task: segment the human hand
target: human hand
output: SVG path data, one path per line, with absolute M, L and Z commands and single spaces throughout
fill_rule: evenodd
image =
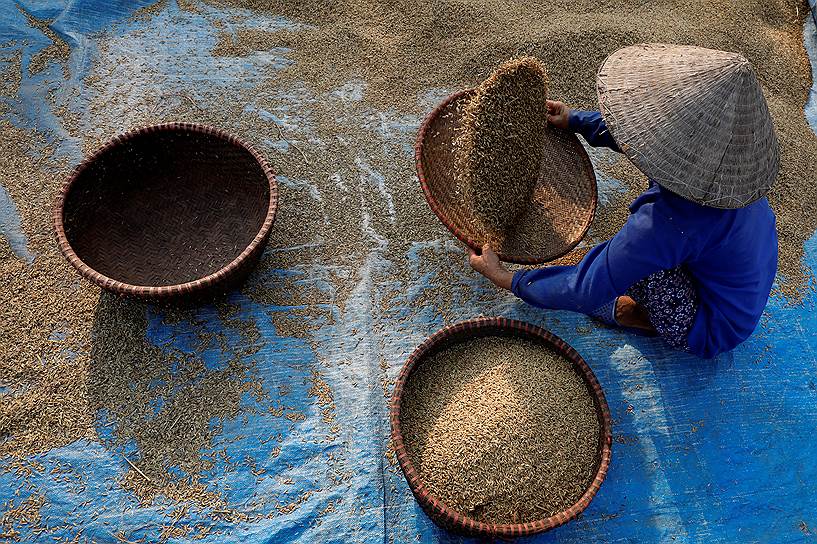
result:
M 469 248 L 469 265 L 476 271 L 491 281 L 499 287 L 507 290 L 511 290 L 513 278 L 513 274 L 502 265 L 497 255 L 491 248 L 489 244 L 484 244 L 480 255 Z
M 569 115 L 571 110 L 563 102 L 547 100 L 547 108 L 548 112 L 547 117 L 548 122 L 554 126 L 561 129 L 567 129 L 569 124 Z

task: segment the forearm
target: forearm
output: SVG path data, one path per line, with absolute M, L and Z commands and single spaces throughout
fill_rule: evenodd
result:
M 568 119 L 568 126 L 571 131 L 582 135 L 589 145 L 593 147 L 607 147 L 620 153 L 620 149 L 610 133 L 604 120 L 599 112 L 595 112 L 575 110 L 571 110 Z
M 506 290 L 511 291 L 514 277 L 514 274 L 503 267 L 485 276 L 496 286 Z
M 512 283 L 512 292 L 527 303 L 545 309 L 574 311 L 584 313 L 590 313 L 619 295 L 619 288 L 612 283 L 604 265 L 605 258 L 604 253 L 605 243 L 590 251 L 577 266 L 550 266 L 539 269 L 520 271 L 514 275 Z
M 563 309 L 585 313 L 590 313 L 622 294 L 636 282 L 657 271 L 671 269 L 684 262 L 687 255 L 687 246 L 684 234 L 676 230 L 666 216 L 656 211 L 651 204 L 644 205 L 628 219 L 623 228 L 610 240 L 591 249 L 577 266 L 557 266 L 517 273 L 513 278 L 512 291 L 525 301 L 536 306 L 549 309 Z

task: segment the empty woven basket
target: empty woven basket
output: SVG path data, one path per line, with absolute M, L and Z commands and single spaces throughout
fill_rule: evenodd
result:
M 612 441 L 610 412 L 601 386 L 592 371 L 583 359 L 572 347 L 548 331 L 524 322 L 498 317 L 468 320 L 442 329 L 423 342 L 409 357 L 397 380 L 391 402 L 390 419 L 392 430 L 392 441 L 399 464 L 416 499 L 428 516 L 439 526 L 459 533 L 490 538 L 511 538 L 528 536 L 547 531 L 564 524 L 578 516 L 590 503 L 598 491 L 606 475 L 611 458 L 611 445 Z M 599 420 L 598 464 L 594 478 L 582 496 L 574 505 L 548 518 L 525 523 L 505 524 L 500 525 L 481 522 L 455 511 L 435 496 L 423 481 L 406 450 L 400 419 L 402 402 L 407 393 L 406 386 L 409 377 L 423 360 L 454 344 L 485 336 L 505 336 L 521 338 L 543 345 L 561 354 L 571 362 L 575 371 L 584 381 L 593 399 Z
M 547 147 L 541 175 L 531 204 L 501 246 L 494 249 L 502 260 L 521 264 L 535 264 L 553 260 L 569 252 L 579 243 L 586 233 L 593 219 L 597 203 L 596 179 L 589 157 L 574 133 L 550 127 L 542 127 L 547 133 Z M 416 164 L 419 180 L 430 207 L 446 227 L 460 240 L 476 251 L 481 249 L 487 237 L 473 216 L 473 206 L 465 197 L 465 191 L 454 172 L 455 159 L 453 141 L 460 117 L 459 106 L 471 97 L 475 90 L 469 89 L 451 95 L 427 116 L 420 129 L 416 145 Z
M 60 250 L 81 275 L 98 285 L 119 294 L 147 300 L 175 299 L 211 293 L 227 287 L 243 277 L 259 257 L 268 238 L 277 209 L 277 185 L 271 170 L 263 158 L 247 144 L 223 131 L 202 125 L 174 123 L 141 128 L 116 137 L 82 162 L 71 175 L 58 195 L 54 210 L 54 218 Z

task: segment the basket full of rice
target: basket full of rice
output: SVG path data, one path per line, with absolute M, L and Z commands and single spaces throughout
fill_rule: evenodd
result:
M 548 262 L 566 254 L 582 240 L 593 219 L 597 202 L 596 178 L 589 157 L 575 134 L 547 125 L 547 77 L 541 63 L 531 56 L 504 63 L 479 87 L 454 93 L 430 113 L 421 126 L 416 143 L 416 165 L 419 179 L 430 208 L 456 237 L 478 252 L 485 243 L 490 243 L 502 260 L 523 264 Z
M 606 474 L 611 456 L 611 417 L 601 386 L 581 356 L 557 336 L 523 322 L 499 318 L 480 318 L 444 328 L 420 345 L 407 361 L 397 381 L 391 407 L 392 440 L 399 463 L 419 504 L 436 524 L 456 532 L 487 537 L 519 537 L 543 532 L 565 523 L 579 515 L 596 495 Z

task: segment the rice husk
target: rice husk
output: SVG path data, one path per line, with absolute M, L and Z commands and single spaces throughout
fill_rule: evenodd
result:
M 531 202 L 534 189 L 540 176 L 541 165 L 544 158 L 545 128 L 547 124 L 547 76 L 541 63 L 535 57 L 522 57 L 504 63 L 479 86 L 473 98 L 465 104 L 455 145 L 457 172 L 466 190 L 466 198 L 473 203 L 475 216 L 487 233 L 489 241 L 500 242 Z

